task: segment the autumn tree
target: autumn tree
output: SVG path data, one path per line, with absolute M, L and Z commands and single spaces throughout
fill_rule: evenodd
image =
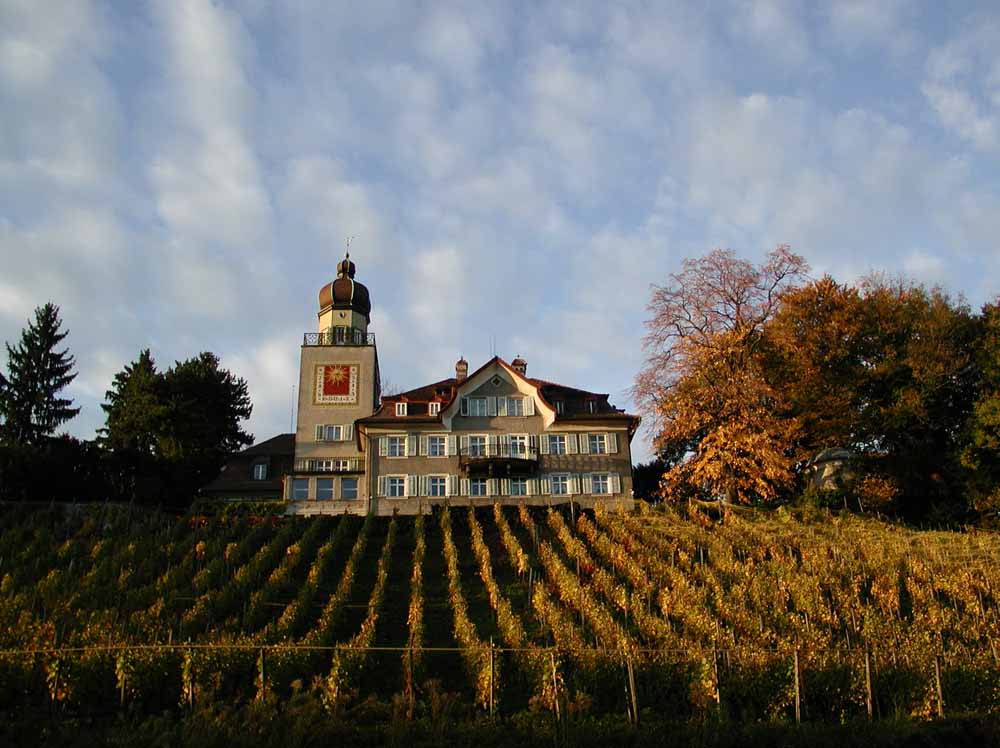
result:
M 840 285 L 828 276 L 784 293 L 780 307 L 767 326 L 764 365 L 768 381 L 783 393 L 781 416 L 795 419 L 801 425 L 795 445 L 800 467 L 823 447 L 844 447 L 856 453 L 865 471 L 895 487 L 900 499 L 897 508 L 913 515 L 923 514 L 932 503 L 952 503 L 962 480 L 956 441 L 971 410 L 977 376 L 972 354 L 978 326 L 968 307 L 941 291 L 878 275 L 865 278 L 855 286 Z
M 663 476 L 667 498 L 705 495 L 731 501 L 772 501 L 791 483 L 793 460 L 790 450 L 798 425 L 794 419 L 780 419 L 782 394 L 767 382 L 761 363 L 765 326 L 775 315 L 782 293 L 802 280 L 808 269 L 805 261 L 786 246 L 778 246 L 760 266 L 738 258 L 730 250 L 716 250 L 703 257 L 685 260 L 679 273 L 671 274 L 668 284 L 653 287 L 644 347 L 648 357 L 633 386 L 633 395 L 653 429 L 655 449 L 660 453 L 683 451 L 685 457 L 672 465 Z
M 1000 512 L 1000 297 L 997 300 L 983 307 L 980 319 L 980 331 L 974 351 L 974 355 L 979 376 L 976 399 L 961 439 L 960 461 L 967 471 L 966 483 L 971 507 L 980 512 Z

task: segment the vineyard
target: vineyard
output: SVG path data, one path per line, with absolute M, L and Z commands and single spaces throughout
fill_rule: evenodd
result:
M 451 507 L 422 517 L 373 518 L 171 517 L 114 507 L 71 510 L 6 505 L 0 519 L 0 711 L 37 707 L 78 714 L 195 709 L 208 702 L 246 703 L 312 694 L 332 716 L 380 703 L 414 721 L 447 709 L 470 719 L 532 714 L 555 725 L 595 716 L 634 725 L 652 720 L 818 723 L 1000 712 L 1000 537 L 990 532 L 918 532 L 855 517 L 825 515 L 805 521 L 787 512 L 735 513 L 720 524 L 696 510 L 650 511 L 632 515 L 553 509 Z

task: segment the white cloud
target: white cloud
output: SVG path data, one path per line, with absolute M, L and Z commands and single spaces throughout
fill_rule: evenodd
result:
M 947 42 L 931 51 L 926 60 L 926 75 L 921 90 L 943 126 L 982 151 L 996 151 L 1000 143 L 1000 69 L 997 62 L 996 51 L 1000 46 L 1000 26 L 995 19 L 974 18 L 961 26 L 961 31 Z

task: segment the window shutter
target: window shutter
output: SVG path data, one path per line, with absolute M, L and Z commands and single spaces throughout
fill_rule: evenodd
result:
M 387 456 L 388 452 L 388 437 L 379 437 L 379 456 Z
M 345 441 L 352 441 L 354 438 L 354 423 L 344 425 L 344 437 L 343 437 Z
M 611 493 L 616 494 L 622 493 L 620 474 L 615 473 L 610 476 L 610 484 Z
M 423 455 L 429 455 L 428 437 L 424 436 L 419 436 L 419 453 Z
M 464 496 L 468 496 L 470 493 L 470 479 L 466 478 L 462 478 L 460 481 L 460 495 Z
M 463 454 L 468 454 L 469 446 L 469 439 L 468 435 L 461 435 L 460 440 L 461 450 Z
M 607 435 L 608 447 L 608 452 L 613 454 L 619 452 L 618 443 L 618 435 L 615 433 L 610 433 Z
M 497 455 L 499 452 L 499 437 L 496 435 L 489 435 L 487 439 L 487 455 Z
M 593 494 L 593 485 L 592 474 L 582 474 L 582 488 L 581 492 L 584 494 Z
M 566 434 L 567 447 L 566 454 L 576 454 L 578 451 L 578 443 L 577 434 L 573 433 Z
M 468 416 L 468 398 L 462 396 L 460 406 L 460 415 L 464 416 Z
M 499 441 L 500 449 L 499 454 L 502 456 L 511 456 L 511 450 L 510 446 L 511 442 L 509 434 L 504 434 L 499 436 Z
M 318 424 L 315 429 L 315 441 L 323 441 L 324 431 L 324 427 L 322 424 Z
M 579 479 L 577 475 L 573 474 L 573 475 L 568 476 L 567 483 L 567 490 L 570 495 L 579 494 Z
M 526 495 L 530 496 L 538 493 L 537 479 L 531 478 L 526 481 Z
M 542 454 L 549 454 L 549 439 L 547 434 L 543 434 L 538 437 L 539 441 L 539 452 Z
M 506 397 L 499 397 L 497 400 L 497 416 L 507 416 L 508 412 L 507 403 L 508 402 Z
M 387 490 L 387 476 L 379 476 L 378 481 L 378 496 L 382 497 L 386 496 Z
M 492 417 L 497 416 L 497 399 L 494 395 L 487 398 L 487 416 Z
M 551 494 L 550 480 L 547 476 L 539 479 L 540 486 L 540 490 L 541 494 L 546 495 Z
M 456 441 L 456 436 L 448 436 L 446 440 L 446 456 L 454 456 L 457 454 Z
M 415 434 L 410 434 L 407 436 L 406 449 L 406 456 L 410 457 L 419 455 L 418 446 L 418 436 Z
M 500 494 L 507 496 L 511 495 L 511 481 L 509 478 L 501 479 L 501 485 Z
M 419 480 L 417 475 L 408 475 L 406 482 L 406 495 L 409 497 L 417 496 L 419 492 Z
M 579 450 L 580 454 L 590 454 L 589 434 L 585 433 L 579 435 Z
M 534 416 L 535 414 L 534 400 L 533 397 L 524 398 L 524 412 L 525 416 Z
M 459 493 L 459 475 L 448 475 L 447 486 L 446 492 L 448 496 L 457 496 Z

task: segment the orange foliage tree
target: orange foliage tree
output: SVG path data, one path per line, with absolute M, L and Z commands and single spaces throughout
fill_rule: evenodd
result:
M 671 274 L 669 284 L 653 287 L 644 346 L 648 357 L 633 386 L 633 395 L 654 431 L 656 451 L 675 456 L 663 477 L 660 490 L 666 498 L 700 495 L 744 502 L 775 499 L 792 482 L 794 458 L 791 451 L 798 425 L 794 418 L 780 418 L 782 394 L 767 382 L 761 363 L 765 325 L 775 316 L 782 293 L 805 277 L 808 265 L 783 244 L 770 253 L 760 266 L 738 258 L 729 250 L 716 250 L 701 258 L 685 260 L 679 273 Z

